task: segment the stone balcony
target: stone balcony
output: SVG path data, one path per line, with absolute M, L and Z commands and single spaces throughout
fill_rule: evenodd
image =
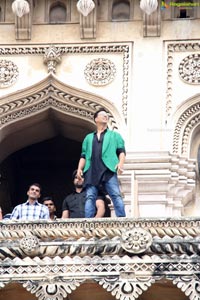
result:
M 199 244 L 200 238 L 200 219 L 194 218 L 179 218 L 175 219 L 169 218 L 156 219 L 150 218 L 109 218 L 105 219 L 74 219 L 51 221 L 14 222 L 10 220 L 1 222 L 0 241 L 0 257 L 1 261 L 0 272 L 0 299 L 19 300 L 32 300 L 36 299 L 47 300 L 53 299 L 58 300 L 66 299 L 71 300 L 88 300 L 92 299 L 99 300 L 109 300 L 113 299 L 132 300 L 160 299 L 164 300 L 171 299 L 182 300 L 186 299 L 195 300 L 200 300 L 199 284 L 200 270 L 200 248 Z

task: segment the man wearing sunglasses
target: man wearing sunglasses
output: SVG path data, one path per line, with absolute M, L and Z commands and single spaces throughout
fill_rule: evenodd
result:
M 82 151 L 78 166 L 77 175 L 79 179 L 84 173 L 86 193 L 86 197 L 85 214 L 86 218 L 90 218 L 94 217 L 95 209 L 95 201 L 100 187 L 102 186 L 110 197 L 114 206 L 116 217 L 125 217 L 125 209 L 119 186 L 117 175 L 123 173 L 123 166 L 125 159 L 125 147 L 123 138 L 119 133 L 108 128 L 108 114 L 103 108 L 95 112 L 94 117 L 94 121 L 96 125 L 96 131 L 91 133 L 86 136 L 82 144 Z

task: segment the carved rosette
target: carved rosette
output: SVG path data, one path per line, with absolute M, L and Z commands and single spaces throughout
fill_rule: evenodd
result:
M 182 80 L 190 84 L 200 84 L 200 54 L 193 54 L 184 58 L 181 62 L 179 66 L 179 73 Z
M 61 61 L 61 49 L 54 46 L 50 46 L 49 48 L 45 50 L 44 59 L 44 63 L 46 63 L 48 68 L 48 73 L 56 73 L 56 67 Z
M 112 82 L 115 77 L 116 72 L 116 68 L 113 62 L 112 62 L 108 59 L 100 58 L 92 60 L 88 65 L 87 63 L 84 73 L 86 79 L 91 85 L 100 86 L 106 85 Z
M 145 230 L 141 228 L 135 228 L 135 229 L 128 231 L 124 232 L 121 238 L 121 245 L 123 249 L 129 252 L 136 254 L 144 252 L 149 248 L 152 243 L 152 237 L 150 233 Z
M 39 241 L 37 237 L 33 236 L 29 236 L 29 237 L 22 238 L 20 241 L 20 246 L 21 250 L 28 255 L 33 255 L 37 254 L 39 247 Z
M 12 61 L 4 60 L 0 60 L 0 88 L 4 88 L 10 86 L 15 83 L 18 77 L 19 73 L 18 68 Z

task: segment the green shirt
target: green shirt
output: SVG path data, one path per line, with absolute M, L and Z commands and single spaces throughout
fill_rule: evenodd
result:
M 104 136 L 102 148 L 102 159 L 107 168 L 111 170 L 112 172 L 116 172 L 116 165 L 118 164 L 119 160 L 118 155 L 118 151 L 123 150 L 123 152 L 125 152 L 125 148 L 124 141 L 120 134 L 117 132 L 107 129 L 107 130 Z M 94 133 L 95 132 L 88 134 L 85 138 L 82 145 L 82 150 L 81 157 L 85 158 L 86 162 L 85 163 L 84 172 L 85 172 L 89 169 L 91 162 Z

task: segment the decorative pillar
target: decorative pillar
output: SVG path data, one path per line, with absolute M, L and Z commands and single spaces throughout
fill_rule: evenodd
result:
M 96 7 L 94 1 L 90 0 L 79 0 L 77 4 L 77 8 L 80 13 L 80 35 L 82 39 L 92 39 L 96 38 L 96 21 L 97 23 L 96 17 L 97 19 L 96 15 L 97 5 Z

